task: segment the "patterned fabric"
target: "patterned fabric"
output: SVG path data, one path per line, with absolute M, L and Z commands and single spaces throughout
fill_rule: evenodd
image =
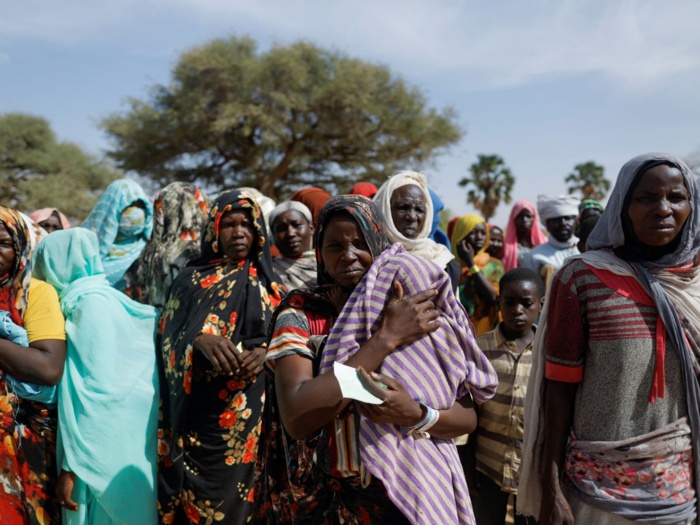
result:
M 209 212 L 210 200 L 201 190 L 188 183 L 174 182 L 165 187 L 156 198 L 154 205 L 154 224 L 152 236 L 138 258 L 131 266 L 125 275 L 126 288 L 125 293 L 137 301 L 162 309 L 173 281 L 179 272 L 190 260 L 198 258 L 200 254 L 201 234 Z
M 393 280 L 399 281 L 408 297 L 431 287 L 439 291 L 434 301 L 441 315 L 441 328 L 408 345 L 397 349 L 384 360 L 378 371 L 402 382 L 415 400 L 439 410 L 447 409 L 464 396 L 471 395 L 478 404 L 494 396 L 497 384 L 496 373 L 476 344 L 464 311 L 452 292 L 449 276 L 435 264 L 406 252 L 400 244 L 395 244 L 377 258 L 349 298 L 328 338 L 322 357 L 319 373 L 331 371 L 335 361 L 344 362 L 368 340 L 378 325 L 381 313 L 390 298 Z M 363 466 L 383 483 L 391 500 L 412 523 L 474 523 L 468 491 L 454 441 L 450 439 L 417 439 L 392 424 L 375 424 L 360 414 L 360 452 Z
M 503 491 L 516 494 L 519 481 L 519 468 L 521 459 L 524 422 L 524 406 L 532 359 L 532 343 L 521 352 L 514 341 L 508 341 L 503 335 L 499 326 L 495 330 L 477 337 L 477 344 L 494 368 L 498 376 L 498 387 L 494 397 L 480 406 L 476 439 L 476 467 L 498 485 Z
M 504 252 L 502 261 L 506 272 L 517 267 L 522 266 L 521 261 L 524 259 L 522 250 L 525 250 L 525 254 L 530 252 L 530 248 L 526 248 L 519 244 L 515 220 L 520 213 L 524 210 L 528 210 L 533 216 L 533 223 L 530 233 L 530 243 L 535 247 L 546 242 L 548 237 L 541 230 L 539 226 L 539 219 L 536 206 L 530 201 L 525 199 L 516 202 L 511 210 L 505 232 L 504 245 Z
M 313 251 L 307 251 L 299 259 L 291 259 L 281 256 L 273 259 L 273 264 L 275 271 L 280 277 L 287 290 L 292 290 L 300 288 L 308 289 L 315 286 L 317 282 L 317 268 L 315 254 Z
M 193 350 L 193 340 L 202 333 L 222 336 L 245 348 L 260 346 L 265 342 L 271 313 L 281 300 L 279 280 L 273 272 L 265 224 L 256 200 L 247 193 L 234 190 L 219 195 L 210 211 L 202 242 L 201 258 L 189 263 L 176 278 L 161 318 L 158 339 L 161 387 L 161 417 L 159 421 L 159 465 L 158 474 L 160 519 L 162 523 L 210 523 L 214 520 L 234 524 L 247 522 L 252 514 L 254 468 L 265 393 L 263 376 L 247 381 L 217 373 L 205 357 Z M 256 233 L 248 259 L 234 263 L 219 251 L 219 221 L 227 211 L 244 211 L 250 213 Z
M 153 212 L 152 207 L 143 189 L 136 182 L 129 179 L 123 179 L 112 182 L 108 187 L 81 226 L 98 234 L 100 254 L 102 259 L 104 270 L 111 285 L 120 290 L 124 290 L 126 286 L 123 276 L 132 263 L 137 259 L 144 248 L 152 232 L 152 220 Z M 144 212 L 143 220 L 137 224 L 122 222 L 122 213 L 135 203 L 140 203 Z
M 458 296 L 460 301 L 465 308 L 475 329 L 475 334 L 478 336 L 494 329 L 500 318 L 500 313 L 498 305 L 490 305 L 481 299 L 476 290 L 473 276 L 469 268 L 463 268 L 458 288 Z M 486 253 L 481 252 L 474 259 L 475 264 L 479 267 L 481 272 L 491 284 L 498 294 L 500 279 L 505 273 L 502 263 L 496 259 L 491 257 Z
M 593 199 L 583 199 L 578 207 L 579 215 L 579 219 L 584 210 L 597 210 L 602 213 L 604 211 L 604 207 L 597 201 Z
M 0 523 L 37 524 L 48 525 L 60 522 L 60 508 L 53 496 L 53 487 L 56 477 L 55 441 L 56 433 L 56 411 L 36 401 L 22 400 L 8 389 L 4 371 L 0 370 Z M 15 253 L 14 267 L 8 274 L 0 277 L 0 310 L 9 312 L 11 321 L 20 327 L 24 326 L 24 315 L 27 309 L 31 275 L 30 253 L 32 248 L 27 225 L 19 212 L 0 206 L 0 223 L 6 228 L 12 239 Z

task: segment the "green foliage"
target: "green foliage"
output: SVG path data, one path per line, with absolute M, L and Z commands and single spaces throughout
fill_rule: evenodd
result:
M 74 144 L 63 142 L 58 142 L 47 121 L 40 117 L 16 113 L 0 114 L 0 192 L 3 204 L 26 212 L 45 207 L 58 207 L 70 218 L 83 219 L 92 207 L 96 199 L 96 194 L 119 175 L 96 161 Z
M 197 182 L 207 187 L 255 186 L 265 194 L 279 199 L 304 186 L 315 185 L 332 191 L 344 188 L 359 180 L 382 183 L 386 176 L 400 169 L 417 169 L 431 162 L 437 154 L 461 138 L 454 112 L 450 107 L 440 111 L 427 107 L 425 99 L 419 90 L 392 76 L 387 68 L 355 59 L 302 42 L 287 46 L 277 46 L 261 54 L 251 39 L 231 37 L 217 40 L 183 53 L 173 71 L 171 84 L 153 86 L 149 102 L 131 98 L 127 112 L 109 115 L 101 122 L 114 144 L 110 155 L 122 169 L 135 171 L 163 185 L 174 180 Z
M 463 178 L 458 184 L 463 187 L 470 187 L 467 196 L 467 202 L 471 204 L 479 211 L 486 221 L 493 217 L 499 204 L 503 201 L 508 205 L 511 201 L 511 194 L 515 181 L 510 169 L 506 167 L 503 159 L 497 155 L 488 155 L 478 154 L 477 162 L 471 165 L 469 169 L 472 176 Z
M 596 164 L 592 161 L 579 164 L 574 167 L 574 171 L 566 177 L 565 182 L 569 184 L 568 188 L 568 192 L 572 194 L 577 192 L 581 194 L 582 199 L 593 199 L 599 201 L 605 197 L 610 189 L 611 183 L 604 175 L 604 167 Z

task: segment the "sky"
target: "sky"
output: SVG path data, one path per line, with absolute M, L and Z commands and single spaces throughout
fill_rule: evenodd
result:
M 605 167 L 606 176 L 613 181 L 623 163 L 639 153 L 662 151 L 688 158 L 700 153 L 700 5 L 696 0 L 596 0 L 521 0 L 517 2 L 486 2 L 475 0 L 342 0 L 248 0 L 25 0 L 5 4 L 0 21 L 0 112 L 24 112 L 46 117 L 60 140 L 75 142 L 99 157 L 111 146 L 97 123 L 105 115 L 126 110 L 128 97 L 146 98 L 154 84 L 166 84 L 181 52 L 220 37 L 245 34 L 257 41 L 261 50 L 303 40 L 383 65 L 423 91 L 431 107 L 454 106 L 466 136 L 425 171 L 431 184 L 454 215 L 474 212 L 466 202 L 466 190 L 457 186 L 479 154 L 500 154 L 516 178 L 513 200 L 566 192 L 564 179 L 576 164 L 591 160 Z M 493 222 L 505 225 L 510 207 L 502 203 Z

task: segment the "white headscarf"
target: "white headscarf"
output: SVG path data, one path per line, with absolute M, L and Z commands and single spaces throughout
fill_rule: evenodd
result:
M 385 219 L 385 233 L 390 243 L 401 242 L 405 249 L 413 254 L 434 262 L 443 268 L 454 258 L 450 250 L 429 238 L 432 229 L 433 207 L 429 192 L 425 175 L 412 171 L 401 171 L 388 179 L 379 189 L 373 199 L 380 209 Z M 410 239 L 399 232 L 394 224 L 391 212 L 391 198 L 395 190 L 406 185 L 415 185 L 421 188 L 425 196 L 426 208 L 424 223 L 415 239 Z
M 313 218 L 311 212 L 307 206 L 300 202 L 296 201 L 284 201 L 276 206 L 269 214 L 269 220 L 268 224 L 270 232 L 273 232 L 273 227 L 277 217 L 286 212 L 292 210 L 301 213 L 306 219 L 311 226 L 313 223 Z
M 568 216 L 578 216 L 578 207 L 580 203 L 580 199 L 571 195 L 538 195 L 537 204 L 538 213 L 544 226 L 548 220 L 554 218 Z

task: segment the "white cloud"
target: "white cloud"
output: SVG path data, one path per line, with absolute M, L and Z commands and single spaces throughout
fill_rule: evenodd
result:
M 457 0 L 436 0 L 432 2 L 413 0 L 372 2 L 367 0 L 324 1 L 220 0 L 77 0 L 59 3 L 48 0 L 27 0 L 14 3 L 0 21 L 0 34 L 11 37 L 28 37 L 75 44 L 97 43 L 102 38 L 121 39 L 124 47 L 150 24 L 159 34 L 168 33 L 168 23 L 179 19 L 178 29 L 185 21 L 216 36 L 229 32 L 247 33 L 255 38 L 287 42 L 304 38 L 360 56 L 387 63 L 415 79 L 443 75 L 462 89 L 506 88 L 574 75 L 600 75 L 621 89 L 654 90 L 668 86 L 678 74 L 696 73 L 700 64 L 700 34 L 695 27 L 700 15 L 700 4 L 694 0 L 663 2 L 656 0 L 583 1 L 579 0 L 532 0 L 506 3 Z M 187 35 L 171 34 L 163 39 L 171 45 Z M 165 22 L 159 23 L 159 14 L 167 14 Z

